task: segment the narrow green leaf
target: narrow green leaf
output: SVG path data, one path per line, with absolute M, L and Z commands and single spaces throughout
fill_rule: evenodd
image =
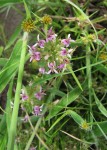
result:
M 93 89 L 93 92 L 96 104 L 97 104 L 98 108 L 102 114 L 106 117 L 107 117 L 107 110 L 99 100 L 96 95 Z
M 11 120 L 11 116 L 12 112 L 11 105 L 12 94 L 13 88 L 13 80 L 9 85 L 8 94 L 7 92 L 7 97 L 6 110 L 6 121 L 8 134 L 9 136 L 9 132 Z
M 21 0 L 0 0 L 0 6 L 11 3 L 19 3 L 23 1 Z
M 31 15 L 27 5 L 25 1 L 26 0 L 23 0 L 25 9 L 26 11 L 26 17 L 27 19 L 31 18 Z
M 10 57 L 8 61 L 1 71 L 0 72 L 0 92 L 2 92 L 4 88 L 5 88 L 8 83 L 12 78 L 15 74 L 18 68 L 19 63 L 20 59 L 18 58 L 20 58 L 21 50 L 22 41 L 20 39 L 16 44 Z
M 67 67 L 71 73 L 77 84 L 80 88 L 82 91 L 83 91 L 82 87 L 80 83 L 73 70 L 72 69 L 72 68 L 69 64 Z
M 47 132 L 48 132 L 59 122 L 67 115 L 69 115 L 73 118 L 75 122 L 79 124 L 81 127 L 81 125 L 84 121 L 84 119 L 79 115 L 75 112 L 71 110 L 66 110 L 68 111 L 64 112 L 64 114 L 55 121 L 53 125 L 52 123 L 52 125 Z
M 86 121 L 79 115 L 74 111 L 71 111 L 70 109 L 69 113 L 72 118 L 73 118 L 76 123 L 77 123 L 81 126 L 82 123 Z
M 98 126 L 99 125 L 101 129 L 102 129 L 105 134 L 107 134 L 107 121 L 104 121 L 100 122 L 96 122 L 96 124 L 93 124 L 93 131 L 96 136 L 102 136 L 103 135 L 101 131 Z M 94 121 L 94 123 L 95 123 L 95 122 Z

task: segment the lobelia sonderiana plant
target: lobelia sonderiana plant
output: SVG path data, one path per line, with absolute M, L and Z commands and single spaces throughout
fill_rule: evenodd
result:
M 27 15 L 27 18 L 23 21 L 22 26 L 22 28 L 24 32 L 22 40 L 23 41 L 19 67 L 17 83 L 15 95 L 14 104 L 11 121 L 9 135 L 7 149 L 9 150 L 13 150 L 14 148 L 13 146 L 15 142 L 16 131 L 17 127 L 17 122 L 19 106 L 20 102 L 20 98 L 22 99 L 21 106 L 23 111 L 27 110 L 26 109 L 26 104 L 29 100 L 29 95 L 22 88 L 22 81 L 26 52 L 27 46 L 29 47 L 28 51 L 30 55 L 30 62 L 34 61 L 38 62 L 38 74 L 45 75 L 45 76 L 49 74 L 57 74 L 63 71 L 68 71 L 67 66 L 68 65 L 70 65 L 70 61 L 73 53 L 76 49 L 71 49 L 70 46 L 71 42 L 76 42 L 70 38 L 70 33 L 67 38 L 63 39 L 60 39 L 56 33 L 54 32 L 53 27 L 50 26 L 52 22 L 51 16 L 47 15 L 46 15 L 40 19 L 41 23 L 45 24 L 44 25 L 43 32 L 44 32 L 43 37 L 40 35 L 37 36 L 37 42 L 32 45 L 31 46 L 27 44 L 28 42 L 28 36 L 31 31 L 35 30 L 35 24 L 36 22 L 32 20 L 28 9 L 25 2 L 24 2 Z M 32 102 L 28 102 L 31 104 L 30 114 L 31 113 L 37 116 L 43 115 L 42 114 L 42 110 L 43 106 L 42 104 L 40 105 L 36 104 L 31 101 Z M 40 86 L 40 90 L 35 93 L 34 92 L 34 96 L 37 100 L 41 101 L 44 97 L 46 94 L 42 89 Z M 28 116 L 25 115 L 24 121 L 26 122 L 28 120 Z

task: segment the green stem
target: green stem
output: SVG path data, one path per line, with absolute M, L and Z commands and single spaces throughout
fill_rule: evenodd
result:
M 39 126 L 40 126 L 42 120 L 42 116 L 41 119 L 40 117 L 37 123 L 31 136 L 25 148 L 25 150 L 29 150 L 29 148 L 31 144 L 36 132 L 37 132 Z
M 12 114 L 12 118 L 9 132 L 9 137 L 8 141 L 7 150 L 14 150 L 15 137 L 16 133 L 17 122 L 18 114 L 20 99 L 20 94 L 22 82 L 23 73 L 25 60 L 26 48 L 27 46 L 28 34 L 26 31 L 23 36 L 23 40 L 22 49 L 20 60 L 18 75 L 16 90 L 14 104 L 14 106 Z
M 90 121 L 92 121 L 91 112 L 92 114 L 92 81 L 91 72 L 91 68 L 90 55 L 91 54 L 90 51 L 91 53 L 90 46 L 91 45 L 87 44 L 86 49 L 86 70 L 88 81 L 88 85 L 89 97 L 90 111 Z

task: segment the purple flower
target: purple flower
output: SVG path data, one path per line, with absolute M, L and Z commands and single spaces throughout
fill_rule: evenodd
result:
M 38 41 L 38 45 L 40 48 L 44 48 L 45 42 L 45 40 L 40 40 Z
M 30 62 L 33 60 L 39 61 L 41 59 L 40 52 L 36 51 L 37 52 L 33 52 L 29 51 L 31 55 L 30 60 Z
M 46 41 L 45 40 L 41 40 L 40 41 L 39 36 L 38 34 L 37 39 L 38 40 L 37 44 L 40 48 L 44 48 L 45 43 Z
M 41 67 L 40 69 L 39 67 L 39 71 L 41 74 L 45 74 L 45 68 Z
M 33 51 L 31 52 L 36 51 L 36 49 L 37 43 L 31 46 L 28 45 L 29 51 Z
M 54 33 L 52 29 L 52 27 L 48 30 L 47 35 L 46 42 L 50 41 L 54 41 L 56 38 L 57 34 Z
M 75 51 L 72 49 L 67 50 L 64 48 L 62 48 L 61 53 L 60 51 L 61 56 L 66 56 L 70 58 L 71 58 L 71 54 Z
M 35 147 L 31 147 L 30 150 L 36 150 L 36 148 Z
M 42 90 L 42 88 L 39 89 L 41 90 L 34 95 L 38 100 L 41 100 L 42 99 L 44 95 L 46 95 Z
M 29 98 L 25 92 L 23 88 L 21 91 L 22 93 L 20 95 L 23 101 L 27 100 Z
M 61 42 L 64 46 L 68 47 L 69 46 L 71 41 L 70 34 L 69 34 L 67 39 L 62 39 Z
M 56 68 L 63 69 L 65 66 L 65 64 L 63 63 L 61 64 Z
M 45 43 L 46 41 L 45 40 L 41 40 L 40 41 L 39 36 L 38 34 L 37 39 L 38 40 L 37 44 L 40 48 L 44 48 Z
M 48 61 L 48 68 L 50 69 L 47 73 L 47 74 L 54 73 L 52 72 L 58 73 L 56 69 L 54 68 L 56 68 L 56 64 L 55 61 L 50 63 Z
M 24 122 L 28 122 L 29 116 L 27 115 L 26 114 L 23 120 Z
M 43 106 L 34 106 L 34 113 L 36 116 L 41 115 L 42 107 Z
M 61 52 L 61 56 L 66 56 L 67 54 L 67 50 L 64 48 L 62 48 Z

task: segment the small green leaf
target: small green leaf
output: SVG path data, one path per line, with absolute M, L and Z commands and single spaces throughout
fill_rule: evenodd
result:
M 93 89 L 93 92 L 96 104 L 97 104 L 98 108 L 102 114 L 106 117 L 107 117 L 107 110 L 99 100 L 96 95 Z

